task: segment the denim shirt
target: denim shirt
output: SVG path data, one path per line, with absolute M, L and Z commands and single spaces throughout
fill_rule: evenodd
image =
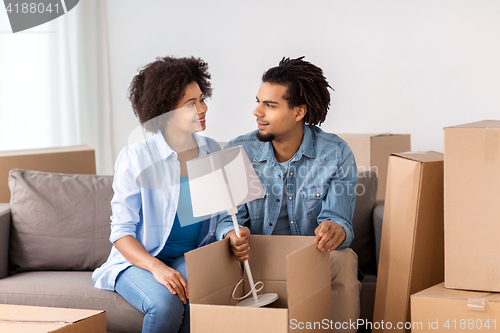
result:
M 136 238 L 152 256 L 157 256 L 164 246 L 173 226 L 179 200 L 180 178 L 180 164 L 177 157 L 177 153 L 169 147 L 160 131 L 151 138 L 135 143 L 124 148 L 120 153 L 116 162 L 113 183 L 114 195 L 111 202 L 112 209 L 110 242 L 113 243 L 122 237 L 130 235 Z M 114 290 L 115 281 L 118 274 L 132 265 L 121 254 L 117 249 L 113 246 L 106 262 L 94 271 L 92 277 L 96 288 L 108 290 Z M 209 220 L 203 221 L 197 243 L 197 247 L 205 245 L 215 240 L 215 230 L 218 220 L 218 214 L 213 214 Z M 193 134 L 199 148 L 199 157 L 220 150 L 220 146 L 212 139 Z
M 339 248 L 345 248 L 349 246 L 353 239 L 352 219 L 354 211 L 355 199 L 355 188 L 357 180 L 357 168 L 354 156 L 349 146 L 337 135 L 325 132 L 316 126 L 304 125 L 304 134 L 300 147 L 295 155 L 290 161 L 288 179 L 288 185 L 284 188 L 282 170 L 275 157 L 274 150 L 271 142 L 260 142 L 256 137 L 256 131 L 241 136 L 229 142 L 225 148 L 242 145 L 258 176 L 266 193 L 263 197 L 238 207 L 237 220 L 240 225 L 249 227 L 252 234 L 271 235 L 277 221 L 281 206 L 281 200 L 287 200 L 287 207 L 290 226 L 292 235 L 315 236 L 314 231 L 321 222 L 325 220 L 333 221 L 342 227 L 346 234 L 346 238 Z M 226 212 L 221 214 L 216 233 L 217 239 L 223 239 L 228 232 L 234 229 L 231 218 Z

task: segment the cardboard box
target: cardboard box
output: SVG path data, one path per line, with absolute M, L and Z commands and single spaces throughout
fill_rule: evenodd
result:
M 296 236 L 272 236 L 252 235 L 249 239 L 251 249 L 249 262 L 254 280 L 264 282 L 264 289 L 258 293 L 277 293 L 279 297 L 277 301 L 266 307 L 260 308 L 238 307 L 234 306 L 237 302 L 232 297 L 233 289 L 243 276 L 241 266 L 235 259 L 230 249 L 228 239 L 216 242 L 185 254 L 189 281 L 188 285 L 190 299 L 191 333 L 244 333 L 265 332 L 274 333 L 294 331 L 302 325 L 320 323 L 308 332 L 324 332 L 324 327 L 330 325 L 331 309 L 331 272 L 328 252 L 321 253 L 316 248 L 314 237 Z M 249 292 L 248 282 L 245 278 L 244 288 L 239 288 L 236 298 Z
M 470 290 L 500 292 L 500 261 L 498 260 L 500 251 L 500 121 L 490 120 L 444 128 L 445 167 L 445 287 Z
M 458 290 L 446 289 L 443 283 L 437 285 L 411 296 L 412 325 L 415 327 L 414 332 L 497 332 L 500 328 L 500 295 L 496 294 Z M 417 329 L 417 325 L 421 326 Z
M 76 174 L 96 174 L 95 157 L 95 150 L 87 145 L 74 146 L 54 148 L 29 150 L 7 151 L 0 151 L 0 202 L 8 203 L 10 200 L 10 191 L 8 185 L 8 175 L 10 170 L 17 168 L 21 169 L 34 170 L 46 172 Z
M 337 134 L 348 143 L 354 153 L 359 171 L 366 171 L 371 170 L 376 172 L 378 177 L 378 184 L 377 199 L 385 199 L 388 162 L 390 154 L 405 152 L 411 150 L 410 134 Z
M 443 154 L 431 151 L 427 152 L 394 154 L 390 157 L 384 214 L 374 310 L 374 323 L 383 321 L 392 323 L 393 329 L 374 329 L 373 332 L 398 332 L 408 331 L 404 328 L 396 329 L 396 323 L 410 321 L 410 295 L 444 281 L 444 271 L 443 180 Z
M 46 307 L 0 304 L 0 332 L 5 333 L 23 333 L 27 332 L 34 333 L 54 332 L 61 333 L 81 333 L 85 332 L 92 333 L 106 333 L 106 315 L 105 311 Z

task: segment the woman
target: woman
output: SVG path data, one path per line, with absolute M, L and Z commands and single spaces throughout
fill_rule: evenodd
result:
M 221 149 L 214 140 L 194 134 L 205 129 L 207 106 L 204 100 L 212 94 L 207 64 L 200 59 L 164 57 L 145 66 L 133 80 L 129 89 L 129 97 L 135 114 L 145 129 L 156 134 L 151 138 L 125 147 L 120 153 L 116 162 L 113 184 L 114 194 L 112 201 L 111 232 L 110 241 L 114 244 L 107 262 L 93 272 L 93 280 L 97 288 L 116 291 L 132 305 L 145 314 L 142 332 L 189 332 L 189 317 L 187 279 L 184 253 L 213 241 L 218 215 L 201 219 L 193 219 L 187 176 L 186 161 Z

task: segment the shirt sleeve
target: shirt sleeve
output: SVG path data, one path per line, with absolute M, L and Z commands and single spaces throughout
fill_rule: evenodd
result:
M 340 249 L 349 247 L 354 237 L 352 222 L 356 198 L 357 168 L 354 156 L 350 147 L 346 143 L 338 149 L 341 149 L 339 166 L 331 178 L 328 191 L 323 200 L 321 211 L 317 219 L 318 224 L 326 220 L 333 221 L 342 227 L 346 233 L 346 237 L 344 241 L 339 247 Z
M 219 222 L 217 226 L 216 233 L 217 240 L 222 240 L 228 232 L 234 230 L 234 226 L 232 221 L 232 217 L 225 211 L 220 213 Z M 238 211 L 236 215 L 239 227 L 244 227 L 245 223 L 249 222 L 249 216 L 247 207 L 246 203 L 238 207 Z
M 141 189 L 136 183 L 136 177 L 133 171 L 133 160 L 130 156 L 130 153 L 126 148 L 120 152 L 115 165 L 115 173 L 113 181 L 113 185 L 114 195 L 111 202 L 112 213 L 111 220 L 111 229 L 110 240 L 112 243 L 124 236 L 130 235 L 136 238 L 137 224 L 141 221 L 140 216 L 141 204 Z

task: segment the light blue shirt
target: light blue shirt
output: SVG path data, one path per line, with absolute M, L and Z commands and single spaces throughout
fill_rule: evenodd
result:
M 115 165 L 115 173 L 113 183 L 114 196 L 111 202 L 112 213 L 110 242 L 114 242 L 122 237 L 130 235 L 136 238 L 152 256 L 157 256 L 166 243 L 172 228 L 178 207 L 180 187 L 180 164 L 177 157 L 177 153 L 170 148 L 164 139 L 162 133 L 159 132 L 151 138 L 133 144 L 126 147 L 120 152 Z M 114 246 L 106 262 L 94 271 L 92 277 L 96 287 L 101 289 L 114 290 L 115 281 L 118 274 L 132 265 L 121 254 Z M 213 214 L 209 220 L 202 224 L 200 235 L 197 241 L 197 247 L 202 246 L 214 241 L 218 214 Z M 193 134 L 199 148 L 199 155 L 203 156 L 219 150 L 221 146 L 212 139 Z
M 349 146 L 341 138 L 334 134 L 324 132 L 319 127 L 304 125 L 304 135 L 300 146 L 294 157 L 290 161 L 287 178 L 287 184 L 284 183 L 282 170 L 275 157 L 274 150 L 271 142 L 260 142 L 256 137 L 256 131 L 241 136 L 229 142 L 226 148 L 242 145 L 266 192 L 264 196 L 238 207 L 237 220 L 240 225 L 249 227 L 252 234 L 271 235 L 275 227 L 281 207 L 281 200 L 287 200 L 288 216 L 292 235 L 315 236 L 314 231 L 321 222 L 325 220 L 333 221 L 343 228 L 346 234 L 346 238 L 339 248 L 345 248 L 350 245 L 354 236 L 352 226 L 352 220 L 355 203 L 355 188 L 357 180 L 357 168 L 354 156 Z M 222 239 L 226 233 L 234 229 L 231 218 L 227 213 L 221 213 L 216 235 L 218 239 Z M 287 198 L 283 197 L 285 184 Z

